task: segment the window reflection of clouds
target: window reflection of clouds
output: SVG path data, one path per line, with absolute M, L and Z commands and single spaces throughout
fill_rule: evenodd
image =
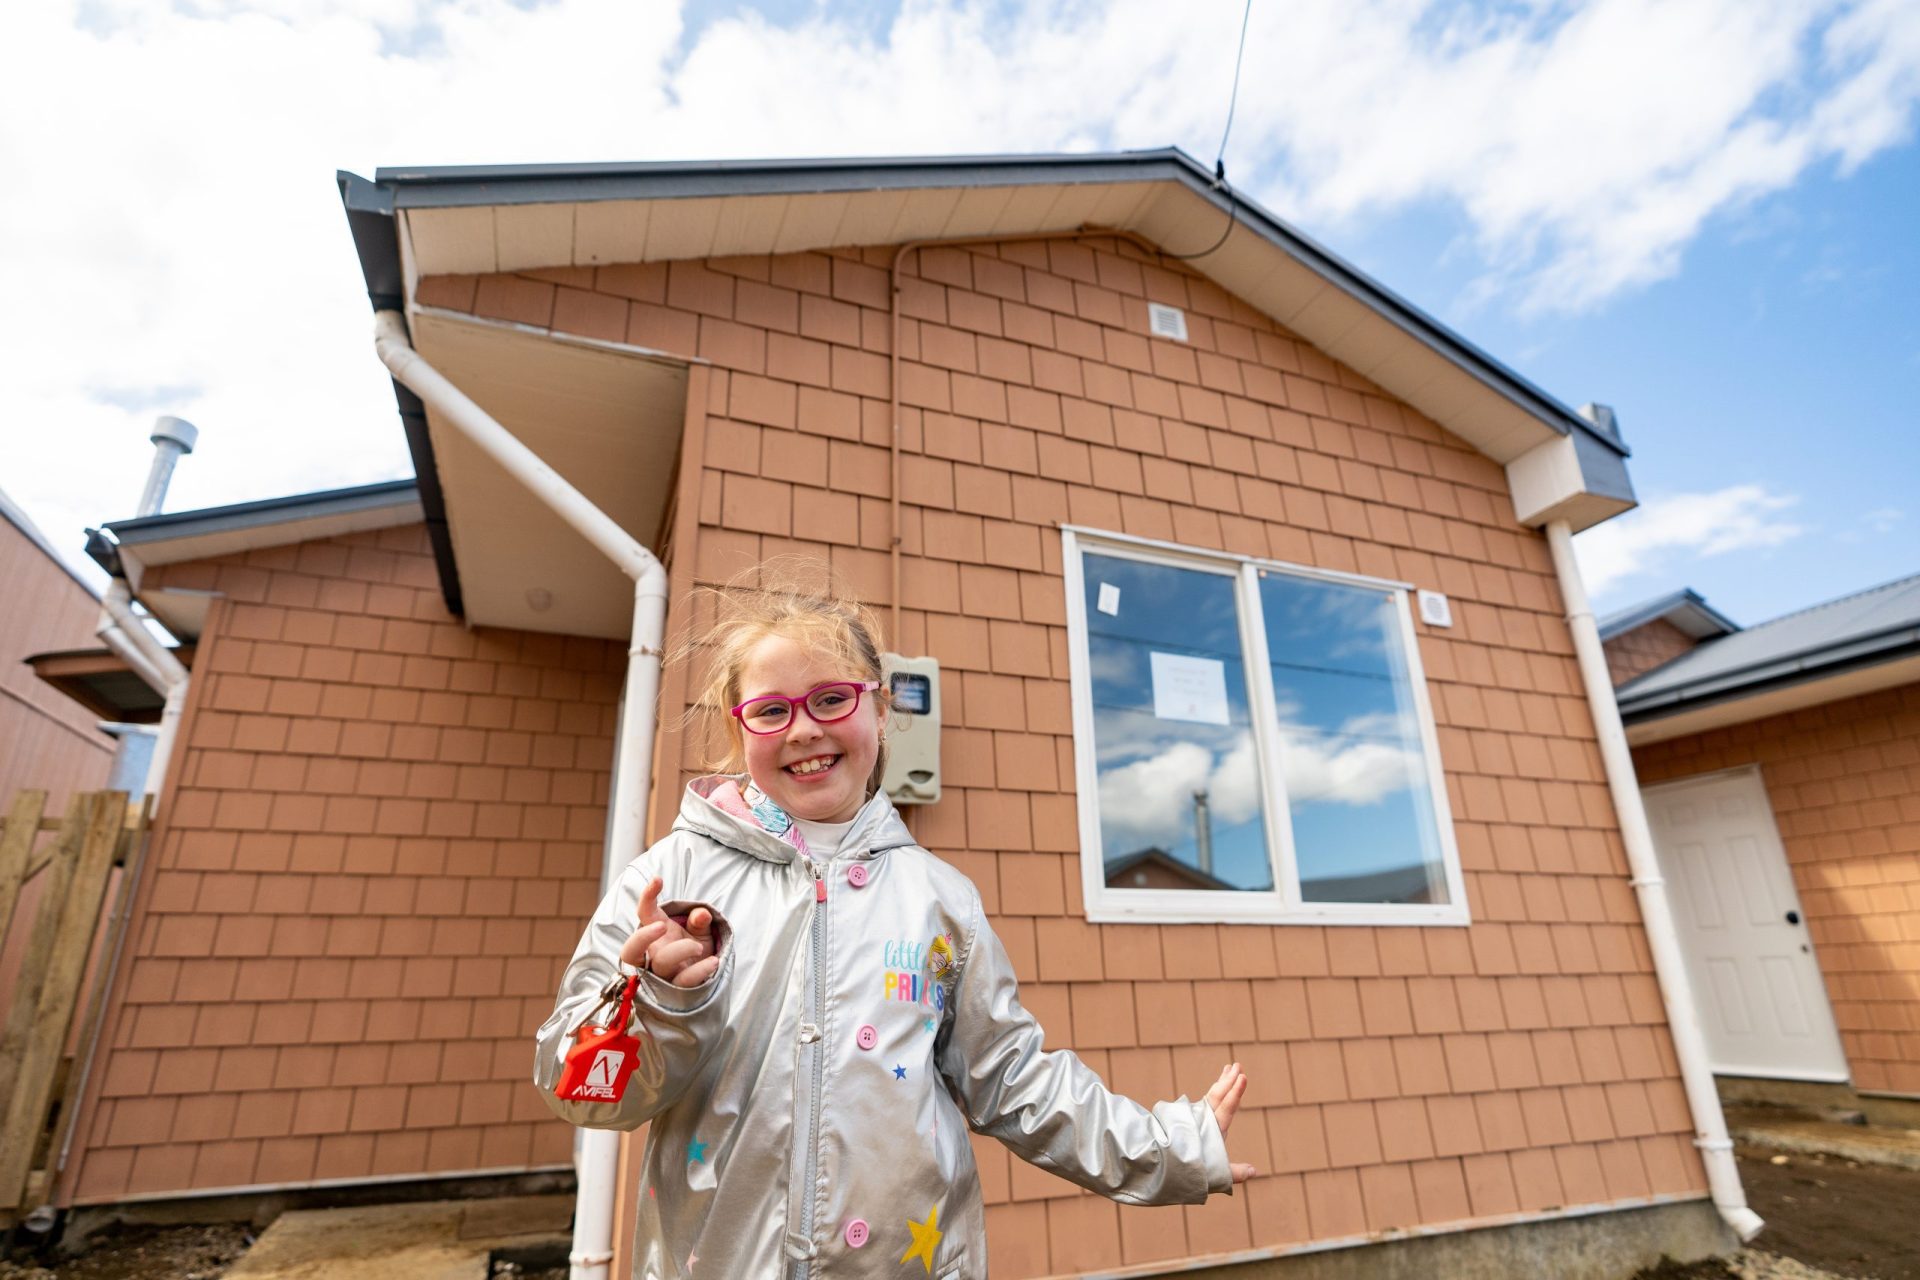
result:
M 1196 873 L 1184 887 L 1272 888 L 1272 875 L 1262 816 L 1262 800 L 1239 632 L 1234 579 L 1228 576 L 1089 553 L 1084 559 L 1103 855 L 1109 867 L 1155 848 Z M 1207 658 L 1223 664 L 1230 724 L 1223 726 L 1156 717 L 1149 655 L 1155 651 Z M 1103 582 L 1120 588 L 1119 613 L 1101 613 L 1096 605 Z M 1203 849 L 1198 825 L 1204 820 L 1208 838 Z M 1196 802 L 1195 793 L 1205 794 L 1205 810 Z
M 1376 589 L 1270 574 L 1262 576 L 1261 591 L 1285 748 L 1285 773 L 1303 898 L 1308 901 L 1423 902 L 1445 901 L 1443 870 L 1427 783 L 1426 766 L 1393 599 Z

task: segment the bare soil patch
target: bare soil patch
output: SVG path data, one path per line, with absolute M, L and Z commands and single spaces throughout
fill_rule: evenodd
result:
M 1755 1246 L 1848 1277 L 1878 1280 L 1920 1280 L 1920 1171 L 1865 1165 L 1825 1156 L 1792 1154 L 1775 1164 L 1775 1152 L 1741 1148 L 1740 1171 L 1751 1205 L 1768 1223 Z
M 210 1225 L 166 1226 L 140 1225 L 119 1226 L 95 1235 L 82 1255 L 41 1265 L 0 1260 L 0 1280 L 150 1280 L 164 1276 L 168 1280 L 216 1280 L 248 1249 L 254 1237 L 245 1224 L 227 1223 Z

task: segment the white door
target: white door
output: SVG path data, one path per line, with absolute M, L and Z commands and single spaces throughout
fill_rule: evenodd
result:
M 1646 788 L 1643 795 L 1715 1073 L 1837 1082 L 1848 1079 L 1847 1062 L 1759 770 L 1746 769 Z

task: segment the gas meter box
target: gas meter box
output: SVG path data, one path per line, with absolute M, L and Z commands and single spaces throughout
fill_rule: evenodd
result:
M 928 657 L 910 658 L 895 654 L 883 654 L 883 677 L 891 694 L 892 712 L 889 727 L 889 755 L 882 786 L 896 805 L 931 804 L 940 799 L 939 749 L 941 721 L 938 660 Z

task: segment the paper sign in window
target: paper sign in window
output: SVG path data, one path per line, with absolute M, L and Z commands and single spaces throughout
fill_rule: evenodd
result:
M 1100 612 L 1108 615 L 1117 616 L 1119 611 L 1120 591 L 1119 587 L 1111 583 L 1102 582 L 1099 587 L 1097 607 Z
M 1228 725 L 1230 721 L 1224 662 L 1220 660 L 1154 651 L 1150 653 L 1155 716 L 1161 719 Z

